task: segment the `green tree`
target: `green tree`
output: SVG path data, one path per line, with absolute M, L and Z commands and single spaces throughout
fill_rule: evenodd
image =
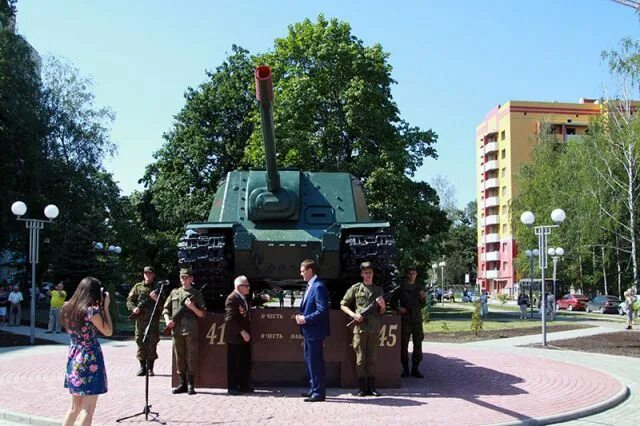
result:
M 391 95 L 392 79 L 388 55 L 379 44 L 368 46 L 352 34 L 349 24 L 335 19 L 327 20 L 321 14 L 315 23 L 308 20 L 289 26 L 287 37 L 276 39 L 273 51 L 258 56 L 257 62 L 269 64 L 272 68 L 276 98 L 274 113 L 279 156 L 278 161 L 282 166 L 314 171 L 347 171 L 362 180 L 371 212 L 378 219 L 389 220 L 395 231 L 402 266 L 416 262 L 426 266 L 434 248 L 434 236 L 448 229 L 449 222 L 439 207 L 438 194 L 426 183 L 410 179 L 426 158 L 437 158 L 434 146 L 438 136 L 431 130 L 423 131 L 401 119 L 399 110 Z M 245 154 L 245 161 L 253 167 L 264 164 L 264 149 L 260 130 L 255 127 Z M 258 110 L 253 110 L 253 121 L 258 122 Z
M 279 166 L 314 171 L 347 171 L 362 180 L 371 211 L 376 218 L 389 220 L 395 227 L 402 263 L 421 261 L 424 265 L 433 251 L 435 236 L 447 229 L 449 222 L 439 208 L 437 195 L 428 184 L 410 179 L 426 157 L 436 157 L 434 146 L 437 137 L 432 130 L 423 131 L 403 121 L 391 96 L 391 68 L 380 44 L 369 47 L 353 35 L 348 24 L 320 16 L 315 23 L 308 20 L 290 26 L 288 36 L 276 40 L 273 51 L 251 58 L 246 50 L 235 46 L 225 62 L 208 75 L 208 80 L 198 87 L 187 91 L 185 106 L 176 117 L 175 127 L 165 135 L 166 143 L 155 155 L 156 161 L 147 168 L 143 181 L 147 189 L 141 201 L 150 231 L 176 242 L 185 223 L 205 219 L 215 190 L 221 179 L 232 169 L 264 165 L 264 151 L 253 85 L 254 65 L 265 63 L 272 67 L 276 99 L 274 112 Z
M 217 185 L 228 172 L 240 167 L 248 139 L 253 130 L 254 124 L 249 115 L 255 107 L 255 92 L 251 85 L 254 67 L 247 51 L 234 45 L 230 56 L 215 71 L 207 73 L 208 80 L 195 89 L 189 88 L 185 94 L 186 104 L 175 117 L 175 127 L 164 135 L 166 142 L 160 150 L 154 154 L 156 161 L 148 166 L 142 179 L 148 191 L 138 202 L 147 204 L 140 208 L 147 213 L 143 216 L 150 232 L 167 232 L 174 252 L 178 238 L 186 223 L 206 219 Z
M 10 23 L 15 15 L 15 1 L 1 0 L 0 5 L 0 150 L 1 154 L 0 159 L 0 250 L 10 247 L 21 253 L 27 252 L 23 239 L 13 242 L 9 235 L 25 230 L 23 225 L 19 227 L 10 211 L 10 204 L 17 200 L 22 200 L 32 207 L 38 206 L 42 177 L 42 140 L 44 128 L 40 105 L 41 96 L 40 81 L 37 67 L 33 60 L 32 49 L 21 36 L 14 33 Z

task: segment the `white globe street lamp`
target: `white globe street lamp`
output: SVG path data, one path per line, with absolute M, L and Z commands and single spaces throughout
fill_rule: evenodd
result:
M 26 226 L 29 230 L 29 261 L 32 267 L 31 276 L 31 295 L 30 318 L 30 344 L 35 344 L 35 315 L 37 288 L 36 287 L 36 266 L 39 262 L 40 231 L 44 228 L 44 223 L 49 223 L 59 215 L 59 211 L 58 207 L 52 204 L 45 206 L 44 213 L 48 220 L 44 220 L 21 218 L 27 213 L 27 207 L 25 203 L 21 201 L 17 201 L 12 204 L 11 209 L 12 213 L 16 216 L 18 221 L 24 221 Z
M 553 303 L 555 308 L 555 279 L 557 258 L 565 253 L 561 247 L 559 255 L 558 249 L 554 249 L 553 254 L 547 248 L 548 237 L 551 233 L 552 229 L 557 227 L 567 218 L 565 213 L 562 209 L 558 208 L 552 211 L 551 216 L 554 225 L 542 225 L 534 227 L 535 234 L 538 238 L 538 243 L 539 265 L 541 272 L 541 299 L 540 301 L 541 311 L 543 346 L 547 346 L 546 335 L 546 311 L 547 299 L 545 289 L 545 270 L 547 266 L 547 254 L 551 255 L 554 260 L 554 273 L 553 277 L 554 287 Z M 520 219 L 523 224 L 528 227 L 532 226 L 535 220 L 534 214 L 530 211 L 526 211 L 521 214 Z M 535 251 L 526 251 L 525 255 L 531 259 L 531 269 L 533 269 L 533 259 Z M 555 311 L 553 315 L 555 319 Z

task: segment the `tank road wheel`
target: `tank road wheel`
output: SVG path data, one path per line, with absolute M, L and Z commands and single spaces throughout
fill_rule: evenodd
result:
M 362 262 L 369 261 L 373 263 L 375 270 L 374 283 L 387 291 L 392 288 L 396 273 L 395 259 L 396 251 L 395 239 L 388 228 L 380 230 L 353 230 L 349 233 L 342 236 L 341 253 L 342 262 L 341 281 L 336 289 L 336 298 L 338 303 L 350 285 L 361 280 L 359 267 Z
M 181 267 L 190 266 L 193 270 L 195 287 L 199 289 L 203 288 L 202 292 L 208 309 L 212 310 L 223 308 L 225 299 L 229 292 L 233 289 L 231 273 L 233 263 L 231 247 L 231 238 L 224 232 L 217 230 L 205 230 L 205 233 L 200 234 L 188 231 L 180 240 L 178 247 L 178 262 Z

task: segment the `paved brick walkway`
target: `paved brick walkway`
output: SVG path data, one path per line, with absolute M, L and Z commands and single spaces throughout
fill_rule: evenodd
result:
M 325 424 L 401 424 L 458 425 L 515 424 L 559 421 L 575 414 L 604 409 L 624 399 L 628 388 L 618 379 L 595 369 L 525 354 L 521 350 L 515 353 L 500 349 L 466 347 L 462 345 L 425 345 L 425 358 L 422 369 L 426 379 L 404 379 L 402 389 L 385 389 L 385 397 L 360 398 L 351 396 L 346 389 L 329 388 L 327 403 L 305 404 L 298 395 L 303 388 L 260 389 L 252 396 L 229 397 L 219 389 L 202 389 L 197 396 L 180 395 L 176 396 L 170 394 L 170 341 L 161 341 L 159 351 L 161 357 L 155 370 L 159 375 L 151 379 L 150 402 L 168 424 L 272 424 L 276 425 Z M 23 415 L 24 421 L 33 416 L 60 422 L 68 405 L 69 395 L 62 385 L 67 347 L 61 345 L 22 349 L 5 348 L 0 355 L 0 409 Z M 96 424 L 114 424 L 117 418 L 141 411 L 144 405 L 144 379 L 136 377 L 135 346 L 130 342 L 111 342 L 103 346 L 107 363 L 110 391 L 99 399 L 95 420 Z M 141 417 L 121 424 L 137 423 L 145 420 Z

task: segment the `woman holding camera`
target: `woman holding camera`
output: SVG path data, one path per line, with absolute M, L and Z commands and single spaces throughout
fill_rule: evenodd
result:
M 86 277 L 79 284 L 73 296 L 62 308 L 62 322 L 70 337 L 70 344 L 64 386 L 69 389 L 72 396 L 71 404 L 63 420 L 63 425 L 74 425 L 77 419 L 79 425 L 91 425 L 92 419 L 99 394 L 107 393 L 107 379 L 103 355 L 97 336 L 97 331 L 106 336 L 111 336 L 113 332 L 112 322 L 109 312 L 109 294 L 103 291 L 100 281 L 92 277 Z

